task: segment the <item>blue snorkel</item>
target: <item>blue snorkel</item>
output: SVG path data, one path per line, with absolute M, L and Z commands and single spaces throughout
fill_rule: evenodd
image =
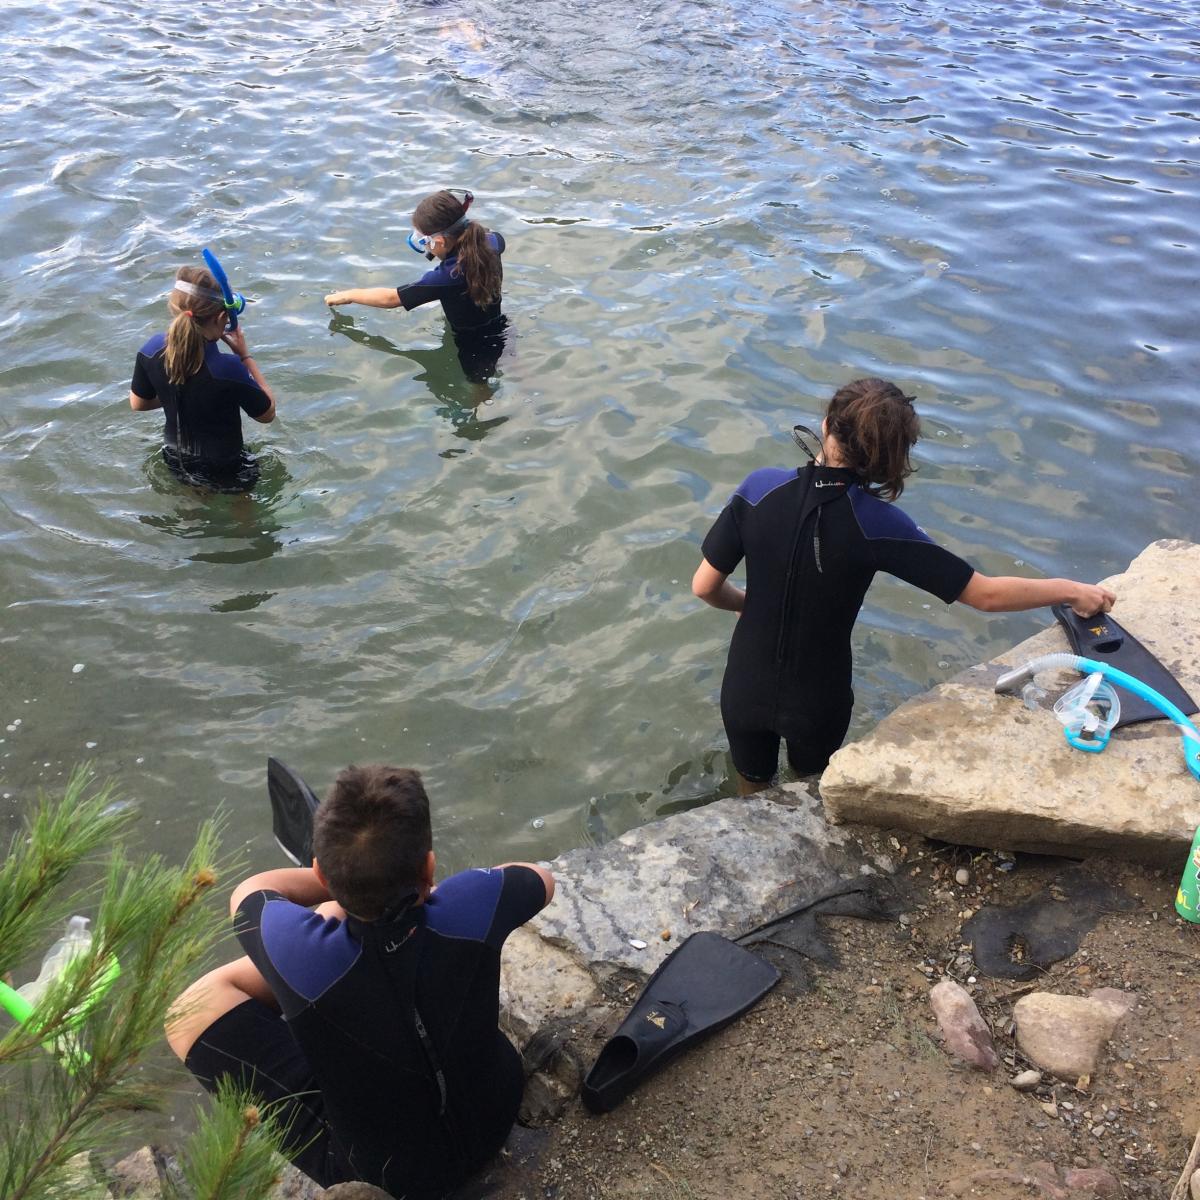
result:
M 209 249 L 203 249 L 202 254 L 203 260 L 218 284 L 224 299 L 224 306 L 229 315 L 231 330 L 236 330 L 238 323 L 238 315 L 244 311 L 246 304 L 244 296 L 232 290 L 225 272 L 216 256 Z
M 1153 705 L 1178 727 L 1183 737 L 1183 751 L 1187 768 L 1194 777 L 1200 780 L 1200 731 L 1177 706 L 1140 680 L 1114 667 L 1085 657 L 1064 653 L 1054 653 L 1039 657 L 1001 676 L 995 683 L 995 693 L 1000 694 L 1014 691 L 1043 670 L 1069 668 L 1090 676 L 1099 674 L 1109 683 L 1116 684 Z M 1087 739 L 1069 725 L 1063 730 L 1069 743 L 1074 747 L 1092 752 L 1102 751 L 1110 738 L 1111 726 L 1102 721 L 1096 728 L 1093 736 Z

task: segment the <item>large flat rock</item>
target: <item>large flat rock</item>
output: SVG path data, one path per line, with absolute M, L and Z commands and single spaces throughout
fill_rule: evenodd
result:
M 1063 632 L 1053 625 L 992 662 L 975 667 L 900 706 L 864 738 L 836 752 L 819 784 L 826 813 L 833 822 L 855 821 L 915 831 L 934 838 L 985 847 L 1080 855 L 1096 852 L 1116 853 L 1153 862 L 1180 863 L 1200 819 L 1200 783 L 1186 771 L 1177 728 L 1165 719 L 1119 729 L 1101 754 L 1089 754 L 1070 748 L 1049 705 L 1079 674 L 1040 675 L 1037 682 L 1050 693 L 1046 708 L 1030 712 L 1018 697 L 994 695 L 993 685 L 1000 673 L 1039 655 L 1069 649 Z M 1200 626 L 1189 623 L 1190 606 L 1200 594 L 1200 545 L 1161 540 L 1144 549 L 1125 572 L 1106 581 L 1119 596 L 1113 615 L 1172 671 L 1193 697 L 1200 698 Z
M 601 846 L 573 850 L 549 864 L 556 878 L 556 896 L 549 906 L 507 940 L 502 962 L 501 1003 L 507 1027 L 519 1036 L 580 1015 L 603 1000 L 600 985 L 617 970 L 648 976 L 690 933 L 710 929 L 734 938 L 782 911 L 874 870 L 855 841 L 826 822 L 815 789 L 798 784 L 746 798 L 722 800 L 633 830 Z

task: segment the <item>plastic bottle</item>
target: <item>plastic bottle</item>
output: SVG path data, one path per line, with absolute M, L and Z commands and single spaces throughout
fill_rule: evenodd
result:
M 1197 876 L 1200 871 L 1200 828 L 1198 828 L 1193 840 L 1177 892 L 1175 907 L 1179 915 L 1190 922 L 1200 923 L 1200 883 Z
M 62 976 L 69 963 L 89 950 L 92 942 L 89 917 L 74 915 L 69 918 L 64 936 L 54 943 L 45 955 L 38 976 L 33 980 L 19 987 L 17 991 L 34 1009 L 52 983 Z

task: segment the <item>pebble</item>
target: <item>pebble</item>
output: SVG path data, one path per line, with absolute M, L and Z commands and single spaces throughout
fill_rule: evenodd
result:
M 955 873 L 955 882 L 961 886 L 966 886 L 970 881 L 970 872 L 965 868 L 959 868 Z
M 1036 1087 L 1042 1081 L 1042 1073 L 1036 1070 L 1024 1070 L 1010 1080 L 1010 1086 L 1019 1091 L 1029 1091 Z
M 81 673 L 85 668 L 85 663 L 75 663 L 72 668 L 72 673 L 77 674 Z
M 643 950 L 647 948 L 647 943 L 640 939 L 632 938 L 628 940 L 628 944 L 635 949 L 639 950 Z

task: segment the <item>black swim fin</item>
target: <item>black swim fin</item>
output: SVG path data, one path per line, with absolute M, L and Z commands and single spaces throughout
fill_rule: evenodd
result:
M 268 757 L 268 790 L 272 809 L 273 831 L 277 842 L 286 855 L 299 866 L 312 866 L 313 819 L 319 804 L 318 799 L 303 779 L 278 759 Z
M 1196 714 L 1197 705 L 1169 670 L 1108 613 L 1089 618 L 1078 617 L 1068 605 L 1052 606 L 1053 615 L 1065 631 L 1073 651 L 1077 654 L 1114 667 L 1145 683 L 1173 703 L 1186 715 Z M 1165 717 L 1162 712 L 1147 701 L 1116 685 L 1122 710 L 1115 728 Z
M 770 963 L 714 932 L 697 932 L 685 940 L 654 972 L 626 1019 L 606 1043 L 582 1084 L 582 1100 L 595 1113 L 611 1111 L 639 1084 L 691 1046 L 733 1021 L 760 1000 L 780 979 L 779 971 Z

